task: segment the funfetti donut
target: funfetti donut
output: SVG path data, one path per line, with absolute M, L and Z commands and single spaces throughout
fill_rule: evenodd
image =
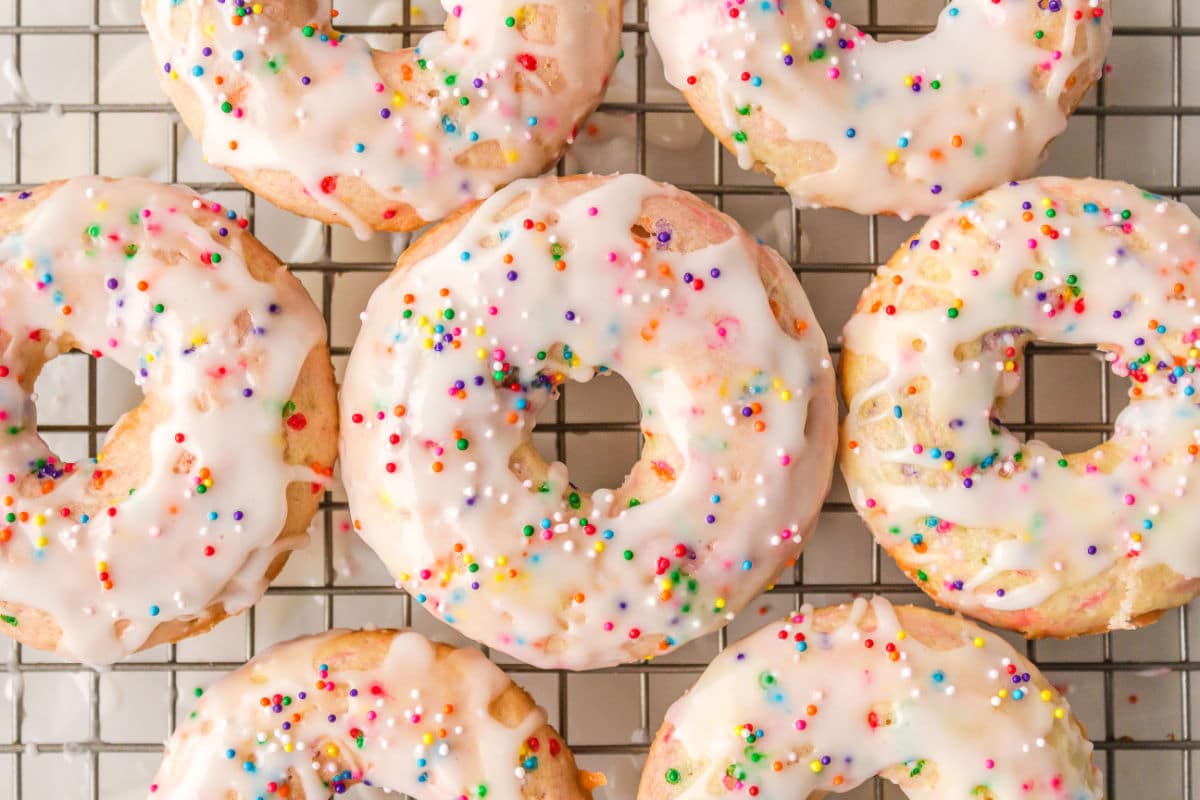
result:
M 829 1 L 802 0 L 650 0 L 650 30 L 665 65 L 668 80 L 681 91 L 707 126 L 737 157 L 742 167 L 768 172 L 800 207 L 837 207 L 865 214 L 886 213 L 907 217 L 930 214 L 1008 180 L 1033 174 L 1050 142 L 1065 130 L 1069 115 L 1101 74 L 1112 31 L 1109 0 L 951 0 L 941 13 L 935 31 L 916 40 L 880 42 L 843 20 Z
M 637 800 L 714 800 L 718 798 L 817 798 L 850 791 L 877 775 L 894 783 L 912 800 L 976 798 L 983 800 L 1100 800 L 1104 795 L 1102 776 L 1092 762 L 1093 748 L 1064 698 L 1037 668 L 1002 639 L 962 619 L 911 606 L 893 607 L 883 598 L 859 599 L 852 604 L 816 610 L 809 606 L 723 650 L 684 697 L 668 710 L 643 772 Z
M 142 0 L 143 15 L 160 63 L 162 83 L 211 163 L 227 169 L 238 182 L 287 210 L 323 221 L 352 225 L 361 237 L 373 230 L 412 231 L 517 178 L 540 174 L 560 156 L 581 123 L 600 101 L 620 49 L 621 0 L 442 0 L 448 17 L 445 30 L 426 35 L 414 49 L 387 52 L 374 50 L 362 39 L 335 31 L 330 0 Z
M 192 714 L 174 732 L 148 796 L 149 800 L 253 800 L 270 798 L 316 800 L 342 794 L 360 784 L 422 800 L 590 800 L 592 788 L 604 783 L 603 776 L 578 770 L 571 752 L 547 721 L 546 712 L 477 649 L 454 649 L 409 631 L 334 631 L 275 646 L 206 689 Z
M 256 602 L 293 549 L 302 544 L 336 454 L 336 396 L 321 315 L 298 280 L 246 231 L 246 219 L 185 189 L 136 180 L 82 178 L 0 198 L 0 481 L 5 515 L 0 536 L 0 628 L 23 643 L 90 663 L 110 663 L 140 649 L 199 633 Z M 46 362 L 73 349 L 111 360 L 131 372 L 145 399 L 111 428 L 94 459 L 65 461 L 38 435 L 33 389 Z
M 828 485 L 837 416 L 828 349 L 798 280 L 777 253 L 757 243 L 728 218 L 691 195 L 636 175 L 520 181 L 435 228 L 410 249 L 370 300 L 347 370 L 342 393 L 342 467 L 355 528 L 417 601 L 467 635 L 537 666 L 588 669 L 654 656 L 717 629 L 793 562 L 813 529 Z M 572 485 L 567 464 L 546 464 L 531 444 L 536 417 L 567 380 L 585 382 L 614 372 L 625 378 L 641 406 L 642 454 L 621 486 L 586 494 Z
M 1139 626 L 1200 592 L 1200 542 L 1197 538 L 1200 426 L 1195 370 L 1199 363 L 1200 221 L 1186 206 L 1117 182 L 1044 178 L 999 188 L 936 216 L 880 270 L 845 329 L 842 384 L 848 405 L 840 461 L 854 503 L 876 537 L 910 577 L 941 604 L 1031 636 L 1065 636 Z M 1085 452 L 1064 453 L 1037 438 L 1024 441 L 998 422 L 997 402 L 1019 388 L 1025 345 L 1032 341 L 1099 346 L 1115 375 L 1128 379 L 1130 405 L 1117 416 L 1112 437 Z

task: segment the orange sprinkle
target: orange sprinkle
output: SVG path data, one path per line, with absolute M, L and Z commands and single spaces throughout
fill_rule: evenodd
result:
M 963 138 L 959 135 L 954 135 L 951 139 L 951 143 L 953 147 L 958 148 L 962 147 L 963 143 Z
M 805 334 L 808 328 L 808 324 L 805 320 L 796 319 L 793 324 L 794 329 L 797 334 Z
M 756 432 L 760 432 L 764 431 L 766 426 L 764 422 L 760 420 L 755 422 L 753 427 Z
M 395 406 L 393 410 L 394 416 L 399 417 L 404 417 L 407 412 L 406 406 L 402 404 Z
M 443 470 L 444 466 L 441 461 L 435 461 L 432 465 L 432 472 L 439 473 Z

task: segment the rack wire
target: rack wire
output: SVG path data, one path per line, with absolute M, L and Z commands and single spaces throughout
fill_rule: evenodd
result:
M 7 664 L 0 663 L 0 682 L 8 676 L 10 693 L 0 703 L 0 766 L 8 759 L 8 781 L 0 779 L 0 798 L 39 800 L 33 759 L 62 754 L 87 764 L 78 798 L 100 800 L 103 771 L 114 768 L 107 759 L 129 755 L 155 762 L 193 675 L 232 670 L 271 642 L 258 641 L 261 606 L 245 614 L 240 654 L 216 659 L 181 645 L 166 646 L 103 673 L 52 659 L 16 645 Z M 1067 685 L 1085 687 L 1072 694 L 1074 709 L 1090 723 L 1110 800 L 1127 800 L 1135 795 L 1200 798 L 1200 740 L 1193 739 L 1193 674 L 1200 669 L 1189 640 L 1190 614 L 1173 611 L 1147 633 L 1110 634 L 1073 645 L 1052 642 L 1020 644 L 1043 669 Z M 1119 15 L 1114 51 L 1167 48 L 1170 72 L 1146 80 L 1166 83 L 1166 104 L 1111 102 L 1106 79 L 1078 112 L 1074 125 L 1094 128 L 1092 153 L 1079 166 L 1082 173 L 1126 179 L 1139 165 L 1110 157 L 1111 131 L 1126 123 L 1168 125 L 1170 168 L 1144 188 L 1197 204 L 1200 200 L 1200 169 L 1185 158 L 1186 130 L 1200 135 L 1200 105 L 1184 103 L 1188 97 L 1200 102 L 1200 12 L 1182 0 L 1160 0 L 1166 19 L 1156 25 L 1149 14 L 1128 25 Z M 663 710 L 728 640 L 757 626 L 752 608 L 747 621 L 713 637 L 710 647 L 697 645 L 651 663 L 600 670 L 584 679 L 609 683 L 632 702 L 631 735 L 588 735 L 578 721 L 596 713 L 585 682 L 565 672 L 545 673 L 500 657 L 496 660 L 521 683 L 538 683 L 534 691 L 585 766 L 606 768 L 625 758 L 634 772 Z M 1023 392 L 1009 411 L 1010 428 L 1023 435 L 1088 445 L 1109 434 L 1124 391 L 1087 347 L 1035 346 L 1026 353 Z M 924 598 L 886 559 L 858 521 L 843 491 L 835 487 L 808 555 L 765 596 L 758 611 L 781 612 L 810 600 L 837 601 L 855 594 L 881 593 L 918 603 Z M 89 119 L 88 165 L 93 173 L 101 168 L 101 121 L 109 115 L 160 114 L 170 119 L 167 141 L 170 180 L 179 178 L 180 124 L 167 102 L 101 103 L 101 43 L 104 37 L 143 34 L 141 25 L 106 22 L 102 0 L 79 0 L 91 14 L 74 25 L 26 23 L 27 8 L 40 0 L 0 0 L 12 6 L 8 24 L 0 24 L 0 39 L 11 39 L 14 63 L 62 34 L 90 38 L 89 101 L 63 104 L 56 111 Z M 792 211 L 789 257 L 818 309 L 830 308 L 825 327 L 836 355 L 840 306 L 857 293 L 905 227 L 877 217 L 862 221 L 866 252 L 805 257 L 803 238 L 831 220 L 819 213 Z M 388 620 L 410 626 L 422 612 L 387 581 L 359 583 L 340 575 L 333 554 L 345 544 L 335 541 L 347 508 L 341 493 L 331 490 L 322 503 L 316 540 L 321 562 L 316 585 L 275 585 L 267 598 L 310 599 L 319 605 L 322 629 L 344 620 L 337 607 L 376 597 L 400 610 Z M 647 128 L 652 115 L 691 114 L 681 97 L 668 103 L 648 100 L 648 0 L 626 0 L 625 51 L 637 79 L 633 99 L 611 99 L 600 110 L 634 118 L 633 169 L 654 174 L 648 159 Z M 106 739 L 106 680 L 129 674 L 165 678 L 165 714 L 157 738 Z M 28 735 L 27 680 L 48 674 L 81 682 L 86 690 L 86 733 L 76 740 L 49 741 Z M 569 443 L 637 436 L 637 418 L 575 420 L 572 410 L 576 388 L 560 396 L 551 419 L 538 425 L 556 458 L 568 462 Z M 709 179 L 681 185 L 734 214 L 745 199 L 768 198 L 786 205 L 784 193 L 767 182 L 748 180 L 712 141 Z M 335 258 L 333 231 L 323 228 L 319 257 L 292 265 L 314 291 L 327 320 L 333 320 L 337 283 L 359 274 L 385 275 L 390 263 L 348 263 Z M 41 427 L 42 433 L 83 435 L 93 456 L 107 429 L 99 417 L 98 363 L 84 356 L 88 401 L 85 418 Z M 13 118 L 9 191 L 23 190 L 22 127 L 29 117 L 47 112 L 47 105 L 20 99 L 0 105 L 0 113 Z M 882 36 L 912 36 L 928 32 L 928 26 L 892 23 L 888 0 L 863 0 L 867 31 Z M 1174 720 L 1164 720 L 1127 724 L 1132 687 L 1142 687 L 1174 709 Z M 413 0 L 403 0 L 403 25 L 342 27 L 349 33 L 401 35 L 407 44 L 434 27 L 414 21 Z M 1044 387 L 1085 373 L 1096 389 L 1077 393 L 1081 403 L 1064 417 Z M 203 193 L 241 193 L 252 225 L 262 209 L 254 197 L 230 181 L 193 183 Z M 896 790 L 876 781 L 854 797 L 892 798 Z M 330 337 L 334 360 L 344 359 L 350 349 Z M 855 569 L 841 569 L 853 550 Z M 1114 4 L 1141 5 L 1144 0 L 1114 0 Z M 607 797 L 632 796 L 630 786 Z M 380 620 L 353 617 L 350 623 L 365 624 Z M 825 552 L 824 565 L 814 551 L 818 546 Z

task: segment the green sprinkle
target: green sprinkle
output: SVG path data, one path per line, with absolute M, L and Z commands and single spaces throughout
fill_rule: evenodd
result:
M 580 495 L 576 492 L 571 492 L 568 497 L 568 502 L 572 509 L 577 509 L 581 507 L 581 502 Z
M 222 262 L 223 258 L 219 253 L 211 253 L 211 260 L 213 264 L 218 264 Z
M 473 562 L 468 566 L 468 571 L 472 573 L 478 572 L 479 568 L 480 568 L 478 562 Z
M 452 320 L 455 318 L 456 314 L 453 309 L 448 308 L 443 311 L 443 317 L 447 320 Z
M 1058 465 L 1063 468 L 1067 467 L 1069 462 L 1064 458 L 1058 460 Z
M 159 303 L 154 306 L 154 312 L 160 314 L 165 311 L 165 307 L 163 303 Z
M 951 308 L 947 310 L 947 315 L 952 319 L 956 319 L 959 315 L 959 310 L 956 308 Z
M 533 526 L 528 524 L 523 527 L 522 531 L 524 536 L 528 537 L 532 537 L 535 531 Z
M 1040 281 L 1044 279 L 1044 273 L 1040 271 L 1035 271 L 1034 276 L 1035 280 Z
M 1055 218 L 1057 215 L 1056 209 L 1050 208 L 1046 212 L 1046 216 L 1049 218 Z
M 535 357 L 539 360 L 545 360 L 548 354 L 544 351 L 538 351 Z
M 922 570 L 918 570 L 916 574 L 918 579 L 923 582 L 928 581 L 928 575 Z
M 1037 30 L 1034 35 L 1036 39 L 1040 40 L 1044 38 L 1045 34 L 1043 30 Z
M 632 508 L 640 505 L 641 501 L 636 498 L 631 498 L 628 503 L 628 507 Z
M 100 235 L 100 227 L 97 225 L 91 225 L 86 231 L 89 236 L 94 238 Z
M 1121 217 L 1123 220 L 1127 220 L 1131 218 L 1132 212 L 1128 210 L 1121 211 Z
M 18 620 L 15 616 L 5 615 L 0 615 L 0 620 L 7 624 L 11 626 L 18 626 Z
M 516 22 L 515 18 L 509 15 L 504 22 L 505 26 L 511 28 L 515 26 Z
M 1066 281 L 1068 285 L 1074 286 L 1078 281 L 1077 276 L 1072 274 L 1067 276 Z
M 459 438 L 456 442 L 456 446 L 458 450 L 463 451 L 467 450 L 469 446 L 469 441 L 464 438 Z
M 204 694 L 204 689 L 200 687 L 196 687 L 193 691 L 194 696 L 198 698 Z
M 220 106 L 222 111 L 227 114 L 232 112 L 234 106 L 228 101 L 224 101 Z
M 457 80 L 457 76 L 453 74 L 445 76 L 447 77 L 444 79 L 446 86 L 454 86 Z
M 733 133 L 733 138 L 736 142 L 742 143 L 746 142 L 748 137 L 745 132 L 741 131 L 737 131 Z
M 936 91 L 940 89 L 942 85 L 940 80 L 935 80 L 930 83 L 932 89 Z
M 671 784 L 677 784 L 680 779 L 680 774 L 678 770 L 673 768 L 671 768 L 666 771 L 665 776 L 666 781 Z
M 315 32 L 315 28 L 310 25 L 306 25 L 302 30 L 303 35 L 308 38 L 311 38 Z
M 628 561 L 632 560 L 634 557 L 634 552 L 631 550 L 624 550 L 623 555 L 624 559 Z
M 404 319 L 410 319 L 413 315 L 413 310 L 407 309 L 401 313 Z

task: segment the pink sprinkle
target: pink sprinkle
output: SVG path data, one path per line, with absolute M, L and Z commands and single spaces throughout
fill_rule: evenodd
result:
M 590 207 L 588 211 L 589 216 L 595 216 L 599 213 L 597 212 L 599 211 L 597 207 Z
M 995 764 L 994 760 L 990 759 L 986 759 L 985 764 L 986 768 L 990 770 L 994 768 Z
M 498 315 L 498 307 L 494 306 L 490 306 L 489 309 L 489 315 L 494 316 Z
M 923 447 L 921 444 L 917 444 L 912 447 L 914 453 L 919 455 L 919 454 L 923 453 Z
M 381 93 L 384 91 L 385 87 L 384 83 L 378 81 L 375 85 L 375 90 L 377 93 Z
M 783 467 L 789 466 L 791 462 L 790 455 L 785 454 L 780 457 L 780 462 Z
M 1031 238 L 1027 242 L 1029 249 L 1036 249 L 1038 245 L 1036 240 Z
M 833 67 L 828 70 L 828 74 L 829 78 L 835 80 L 840 77 L 840 71 L 837 67 Z
M 876 500 L 873 498 L 868 498 L 866 501 L 866 506 L 869 508 L 876 508 Z
M 1136 497 L 1132 494 L 1126 494 L 1124 500 L 1127 505 L 1134 505 Z
M 462 8 L 460 5 L 456 5 L 452 10 L 453 17 L 461 17 L 462 12 Z
M 617 254 L 614 252 L 610 252 L 608 255 L 608 259 L 611 264 L 617 260 Z
M 612 631 L 614 627 L 613 623 L 610 621 L 604 623 L 603 627 L 605 631 Z
M 807 721 L 802 719 L 795 720 L 795 726 L 796 730 L 802 731 L 807 728 Z

